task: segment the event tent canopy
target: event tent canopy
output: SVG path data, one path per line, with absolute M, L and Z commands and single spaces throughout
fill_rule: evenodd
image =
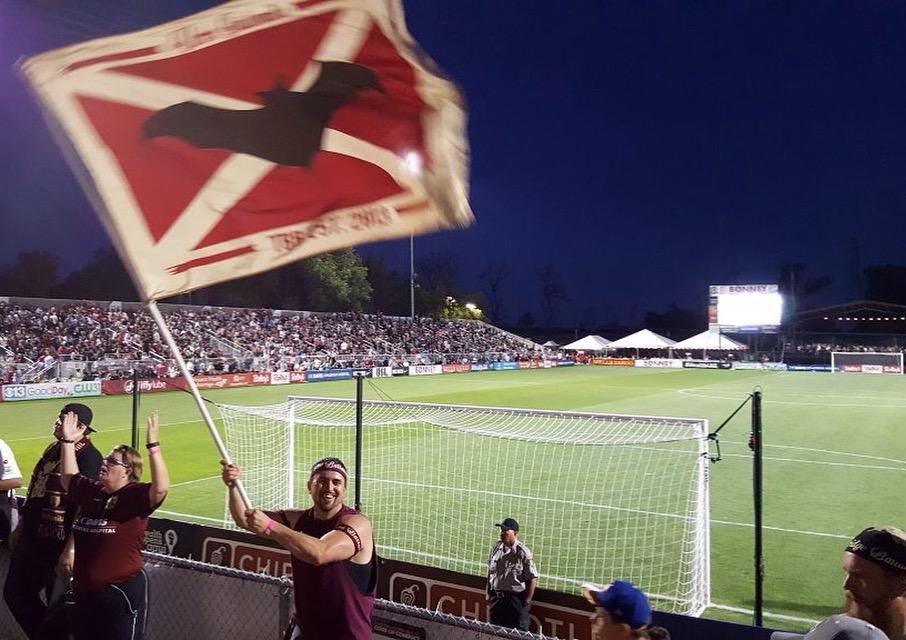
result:
M 653 332 L 647 329 L 644 329 L 624 337 L 610 343 L 608 347 L 613 349 L 622 348 L 649 349 L 662 349 L 672 347 L 676 342 Z
M 746 350 L 747 346 L 724 335 L 717 331 L 707 330 L 703 332 L 676 343 L 673 348 L 680 349 L 726 350 Z
M 555 348 L 559 346 L 559 344 L 552 340 L 549 340 L 542 345 L 544 347 L 551 348 Z
M 596 351 L 604 350 L 610 348 L 610 341 L 598 335 L 589 335 L 562 347 L 562 349 L 573 350 Z

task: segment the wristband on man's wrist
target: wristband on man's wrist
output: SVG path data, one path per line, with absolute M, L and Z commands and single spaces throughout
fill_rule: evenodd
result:
M 60 442 L 66 444 L 73 444 L 77 441 L 73 440 L 65 439 L 60 439 Z
M 154 447 L 157 447 L 161 444 L 157 441 L 148 443 L 145 445 L 147 449 L 150 449 Z
M 264 528 L 264 534 L 269 536 L 271 533 L 275 524 L 274 520 L 270 519 L 268 519 L 268 521 Z

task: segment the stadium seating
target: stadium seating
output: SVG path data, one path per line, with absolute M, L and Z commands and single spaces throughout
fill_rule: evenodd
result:
M 530 357 L 541 346 L 478 321 L 394 317 L 348 313 L 322 313 L 161 305 L 167 323 L 193 372 L 276 370 L 299 370 L 345 366 L 385 366 L 403 362 L 433 364 L 469 361 L 511 361 Z M 96 363 L 78 374 L 101 378 L 120 377 L 139 360 L 141 375 L 161 377 L 176 374 L 167 358 L 168 349 L 150 315 L 141 306 L 69 301 L 12 301 L 0 304 L 0 363 L 3 381 L 10 382 L 25 371 L 54 373 L 53 362 L 82 361 Z

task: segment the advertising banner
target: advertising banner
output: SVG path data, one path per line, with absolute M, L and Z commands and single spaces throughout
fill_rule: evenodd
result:
M 256 374 L 246 373 L 239 374 L 211 375 L 194 376 L 194 380 L 199 389 L 215 389 L 245 386 L 253 384 L 269 384 L 271 380 L 271 374 L 267 373 L 260 373 Z M 185 381 L 182 377 L 173 379 L 180 388 L 185 388 Z M 257 380 L 261 380 L 261 382 L 256 382 L 254 376 L 257 376 Z
M 377 378 L 386 377 L 390 377 L 393 375 L 393 371 L 392 367 L 387 366 L 383 367 L 376 367 L 372 368 L 372 377 Z
M 514 362 L 495 362 L 491 364 L 491 370 L 511 370 L 518 369 L 518 363 Z
M 486 371 L 490 368 L 488 364 L 482 363 L 476 363 L 470 365 L 470 371 Z
M 788 366 L 784 363 L 776 362 L 733 362 L 732 367 L 735 370 L 753 370 L 776 371 L 786 371 Z
M 715 369 L 728 370 L 732 368 L 732 363 L 728 362 L 720 361 L 696 360 L 684 360 L 682 364 L 683 368 L 702 369 Z
M 458 373 L 469 372 L 471 369 L 469 364 L 446 364 L 442 366 L 442 373 Z
M 634 360 L 634 367 L 647 368 L 683 368 L 683 361 L 680 359 L 656 358 Z
M 416 365 L 409 367 L 409 375 L 413 376 L 422 375 L 433 375 L 442 373 L 442 365 Z
M 557 362 L 557 367 L 571 366 L 575 365 L 575 360 L 571 359 L 558 359 Z
M 20 401 L 62 398 L 72 398 L 98 396 L 102 395 L 102 386 L 101 381 L 81 381 L 77 382 L 41 383 L 18 384 L 2 385 L 2 396 L 4 401 Z
M 823 372 L 828 372 L 832 371 L 832 367 L 829 365 L 788 365 L 787 368 L 790 371 L 800 371 Z
M 392 376 L 409 376 L 409 371 L 408 367 L 396 366 L 391 368 Z
M 301 371 L 297 372 L 290 372 L 290 383 L 302 383 L 306 382 L 305 373 Z
M 306 382 L 318 382 L 336 380 L 345 380 L 352 379 L 353 375 L 352 369 L 328 369 L 324 370 L 311 370 L 306 372 Z
M 275 385 L 290 384 L 290 373 L 286 371 L 280 371 L 278 372 L 272 372 L 270 375 L 270 384 Z
M 635 361 L 631 358 L 606 358 L 598 357 L 596 358 L 592 358 L 592 364 L 598 366 L 635 367 Z

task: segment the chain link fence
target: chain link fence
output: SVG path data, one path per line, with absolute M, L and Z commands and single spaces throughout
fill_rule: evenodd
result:
M 145 552 L 145 569 L 149 578 L 149 600 L 145 640 L 279 640 L 290 620 L 293 594 L 291 580 L 159 554 Z M 487 640 L 504 638 L 514 640 L 556 640 L 542 635 L 504 629 L 484 622 L 378 599 L 375 604 L 375 633 L 382 637 L 410 637 L 399 635 L 402 630 L 410 629 L 414 637 L 431 637 L 443 640 Z M 27 640 L 4 603 L 0 597 L 0 640 Z M 5 583 L 10 557 L 10 549 L 0 546 L 0 585 Z
M 145 640 L 280 640 L 291 616 L 292 584 L 289 580 L 159 554 L 145 553 L 145 570 L 149 578 L 149 598 Z M 4 602 L 0 597 L 0 639 L 5 640 L 27 640 Z M 5 584 L 10 558 L 10 550 L 4 546 L 0 551 L 0 585 Z

